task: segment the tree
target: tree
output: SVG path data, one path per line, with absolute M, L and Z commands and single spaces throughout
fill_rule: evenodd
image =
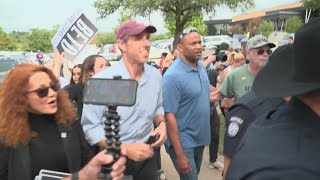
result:
M 95 38 L 96 40 L 96 45 L 99 46 L 102 44 L 114 44 L 116 41 L 115 34 L 113 33 L 108 33 L 101 32 L 97 33 L 97 34 Z
M 53 36 L 53 35 L 52 31 L 44 29 L 33 28 L 35 29 L 31 29 L 31 33 L 28 38 L 29 40 L 29 46 L 32 51 L 43 50 L 41 51 L 47 52 L 52 51 L 53 47 L 52 48 L 51 40 Z
M 170 32 L 168 33 L 162 34 L 151 36 L 151 40 L 157 40 L 168 39 L 172 38 L 172 34 Z
M 261 18 L 253 18 L 252 20 L 251 18 L 248 24 L 247 31 L 250 32 L 250 35 L 256 35 L 259 29 L 259 27 L 262 21 Z
M 201 35 L 207 35 L 207 31 L 205 23 L 203 21 L 203 17 L 202 13 L 200 13 L 198 14 L 193 16 L 192 19 L 185 24 L 185 27 L 196 27 L 199 31 Z M 165 21 L 165 26 L 173 36 L 175 35 L 176 27 L 175 19 L 173 14 L 169 15 L 171 16 L 167 15 Z
M 300 28 L 303 24 L 302 20 L 298 17 L 296 16 L 294 16 L 290 18 L 286 21 L 285 28 L 286 32 L 290 33 L 294 33 L 296 32 L 298 28 Z
M 236 25 L 231 26 L 229 30 L 232 34 L 243 34 L 244 33 L 243 26 L 239 24 L 234 24 Z
M 301 1 L 306 9 L 309 10 L 307 9 L 311 10 L 308 12 L 310 13 L 308 17 L 307 16 L 307 21 L 305 22 L 308 22 L 310 17 L 312 18 L 315 17 L 319 17 L 320 15 L 320 0 L 301 0 Z
M 132 15 L 131 15 L 127 13 L 121 12 L 120 17 L 118 19 L 118 24 L 114 29 L 115 34 L 116 32 L 116 31 L 118 28 L 123 22 L 132 18 Z
M 3 28 L 0 28 L 0 50 L 5 51 L 9 51 L 9 50 L 11 51 L 16 49 L 16 44 L 8 34 L 1 29 Z
M 267 37 L 272 33 L 274 29 L 273 24 L 274 23 L 265 20 L 264 21 L 263 20 L 261 24 L 260 24 L 258 32 L 263 35 Z
M 308 9 L 318 9 L 319 11 L 320 7 L 320 0 L 302 0 L 303 3 L 305 8 Z
M 12 47 L 14 47 L 15 48 L 11 50 L 21 51 L 25 51 L 29 50 L 29 45 L 28 47 L 29 41 L 28 36 L 29 38 L 29 33 L 27 32 L 22 32 L 14 31 L 9 34 L 9 35 L 12 40 Z
M 157 11 L 161 11 L 165 20 L 173 16 L 175 25 L 174 41 L 174 45 L 176 44 L 180 33 L 181 33 L 187 22 L 191 21 L 194 15 L 198 15 L 203 12 L 208 13 L 214 11 L 215 7 L 219 5 L 226 5 L 231 8 L 234 9 L 238 7 L 245 8 L 251 7 L 254 3 L 254 0 L 138 0 L 140 1 L 134 0 L 96 0 L 94 5 L 97 11 L 101 18 L 105 18 L 109 15 L 122 8 L 123 10 L 128 11 L 133 15 L 139 15 L 146 16 L 150 14 L 150 12 Z

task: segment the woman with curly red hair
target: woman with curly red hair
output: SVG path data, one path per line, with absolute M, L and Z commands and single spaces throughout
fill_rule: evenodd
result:
M 61 89 L 58 80 L 51 71 L 45 67 L 28 64 L 23 64 L 17 66 L 6 75 L 0 87 L 0 179 L 21 180 L 25 180 L 34 179 L 41 169 L 72 173 L 81 169 L 93 156 L 92 150 L 86 141 L 80 122 L 76 120 L 76 111 L 69 100 L 65 91 Z

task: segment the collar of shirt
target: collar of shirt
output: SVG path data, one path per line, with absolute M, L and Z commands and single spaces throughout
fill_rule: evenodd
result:
M 193 69 L 191 65 L 186 63 L 179 55 L 176 60 L 177 61 L 179 62 L 176 62 L 180 64 L 179 65 L 187 71 L 198 71 L 199 63 L 200 65 L 199 59 L 196 63 L 197 67 L 197 69 Z
M 112 73 L 115 75 L 119 75 L 122 76 L 122 79 L 131 79 L 131 77 L 129 73 L 127 68 L 126 67 L 123 59 L 121 59 L 118 64 L 116 64 L 110 67 L 94 76 L 95 77 L 106 77 L 105 74 L 109 71 L 111 70 L 111 72 L 117 72 L 117 74 Z M 141 86 L 145 84 L 150 78 L 151 70 L 152 69 L 149 69 L 154 67 L 150 67 L 146 64 L 144 64 L 143 71 L 142 75 L 141 80 L 139 83 L 139 86 Z M 113 77 L 109 77 L 107 78 L 111 78 Z

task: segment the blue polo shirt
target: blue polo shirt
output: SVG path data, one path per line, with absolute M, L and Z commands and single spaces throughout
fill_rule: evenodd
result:
M 137 90 L 137 96 L 135 105 L 131 107 L 117 107 L 117 112 L 121 117 L 119 122 L 120 124 L 120 130 L 119 135 L 122 142 L 127 144 L 139 142 L 146 142 L 154 129 L 154 125 L 153 123 L 155 116 L 164 114 L 162 103 L 162 91 L 161 82 L 162 78 L 160 72 L 155 68 L 144 63 L 144 69 L 141 80 L 139 83 Z M 104 138 L 105 133 L 103 128 L 104 128 L 102 120 L 103 114 L 106 110 L 106 106 L 96 105 L 88 105 L 84 104 L 81 122 L 87 139 L 90 144 L 95 144 Z M 129 79 L 131 78 L 122 59 L 120 62 L 95 75 L 93 78 L 112 78 L 116 75 L 121 75 L 123 79 Z
M 210 89 L 209 82 L 204 64 L 200 61 L 197 62 L 197 69 L 193 69 L 190 65 L 186 64 L 179 56 L 166 72 L 163 78 L 163 105 L 165 113 L 175 113 L 179 134 L 181 144 L 183 148 L 192 148 L 209 144 L 210 142 Z M 166 146 L 172 145 L 169 139 L 165 142 Z

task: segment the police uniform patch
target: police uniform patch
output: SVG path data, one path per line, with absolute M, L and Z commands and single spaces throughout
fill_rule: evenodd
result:
M 236 136 L 239 130 L 239 124 L 236 122 L 231 122 L 228 127 L 228 135 L 229 137 L 233 137 Z
M 239 117 L 235 116 L 232 116 L 230 119 L 230 123 L 228 127 L 228 136 L 231 137 L 235 137 L 238 133 L 242 125 L 243 121 L 243 119 Z

